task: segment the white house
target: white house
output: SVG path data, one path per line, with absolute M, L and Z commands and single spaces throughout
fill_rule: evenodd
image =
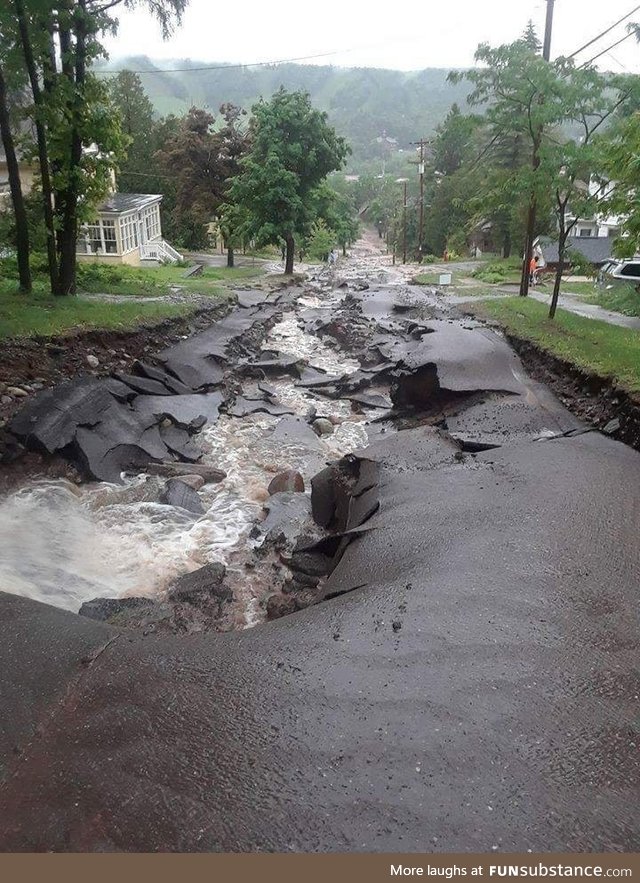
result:
M 175 262 L 182 259 L 182 255 L 162 238 L 160 207 L 162 196 L 156 194 L 112 193 L 97 208 L 95 220 L 82 226 L 78 237 L 77 254 L 80 261 L 139 265 L 147 261 L 156 263 Z
M 607 238 L 616 239 L 621 235 L 624 218 L 617 216 L 598 215 L 591 218 L 578 218 L 570 234 L 570 238 Z M 607 196 L 615 185 L 611 183 L 603 185 L 591 178 L 588 186 L 590 195 L 595 197 L 599 194 L 603 197 Z M 574 221 L 574 216 L 569 216 L 568 222 Z

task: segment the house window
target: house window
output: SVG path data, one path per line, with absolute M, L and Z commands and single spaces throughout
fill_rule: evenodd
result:
M 153 206 L 142 210 L 141 215 L 141 222 L 144 226 L 147 241 L 151 241 L 161 236 L 161 231 L 159 207 L 157 204 Z
M 592 228 L 580 228 L 579 235 L 582 238 L 588 238 L 592 237 L 593 233 Z
M 117 243 L 115 221 L 105 221 L 101 221 L 103 243 L 104 245 L 104 252 L 107 254 L 117 254 Z
M 120 225 L 123 253 L 127 253 L 136 249 L 139 245 L 137 224 L 134 216 L 130 215 L 120 219 Z
M 79 234 L 77 249 L 80 254 L 117 254 L 117 243 L 115 225 L 114 221 L 105 221 L 97 220 L 92 223 L 83 225 Z
M 619 227 L 610 227 L 608 230 L 608 238 L 617 238 L 620 236 L 621 232 L 621 228 Z

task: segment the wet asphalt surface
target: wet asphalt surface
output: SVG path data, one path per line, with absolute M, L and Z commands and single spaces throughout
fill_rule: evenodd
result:
M 361 455 L 380 463 L 379 509 L 330 577 L 329 588 L 351 592 L 275 622 L 237 633 L 160 638 L 117 629 L 14 596 L 1 594 L 0 847 L 4 850 L 139 851 L 637 851 L 640 847 L 638 613 L 640 454 L 581 425 L 543 388 L 530 381 L 504 340 L 484 329 L 446 321 L 424 339 L 444 388 L 487 392 L 448 416 L 449 434 L 497 446 L 478 453 L 461 453 L 448 434 L 424 425 L 379 438 Z M 383 287 L 363 293 L 363 310 L 385 317 L 392 298 Z

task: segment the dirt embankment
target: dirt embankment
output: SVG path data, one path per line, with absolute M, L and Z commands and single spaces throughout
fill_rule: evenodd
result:
M 154 323 L 142 324 L 133 330 L 81 330 L 67 335 L 4 340 L 0 352 L 0 428 L 23 405 L 26 398 L 38 391 L 82 375 L 105 376 L 115 371 L 125 372 L 136 361 L 206 327 L 227 313 L 236 299 L 231 294 L 187 316 L 170 318 Z
M 47 457 L 35 451 L 21 452 L 18 459 L 14 460 L 15 441 L 3 428 L 29 398 L 41 390 L 83 376 L 109 376 L 115 371 L 127 373 L 135 361 L 145 358 L 173 343 L 207 327 L 228 313 L 235 301 L 235 295 L 231 295 L 189 315 L 141 325 L 134 330 L 101 330 L 79 331 L 68 335 L 5 340 L 0 351 L 0 465 L 0 495 L 19 486 L 26 478 L 38 476 L 53 478 L 61 477 L 80 482 L 80 477 L 73 466 L 60 456 Z
M 530 341 L 505 332 L 506 337 L 521 359 L 528 372 L 537 380 L 549 386 L 570 411 L 597 428 L 640 451 L 640 396 L 631 394 L 617 386 L 612 379 L 581 370 L 573 364 L 550 353 Z

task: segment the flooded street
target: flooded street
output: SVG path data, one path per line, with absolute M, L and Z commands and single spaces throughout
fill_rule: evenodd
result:
M 95 476 L 93 482 L 31 481 L 1 502 L 0 704 L 13 710 L 0 729 L 7 774 L 0 790 L 0 841 L 7 851 L 346 852 L 619 852 L 640 850 L 638 728 L 639 453 L 582 423 L 528 373 L 503 336 L 457 312 L 435 290 L 410 285 L 409 269 L 392 265 L 371 236 L 331 276 L 315 270 L 305 284 L 272 292 L 238 292 L 238 307 L 213 325 L 165 349 L 130 377 L 77 381 L 42 395 L 11 424 L 25 441 L 32 436 Z
M 222 414 L 214 425 L 206 425 L 200 434 L 201 464 L 225 471 L 226 477 L 221 484 L 207 484 L 199 491 L 205 512 L 197 518 L 180 508 L 159 502 L 164 480 L 148 473 L 124 478 L 124 485 L 94 484 L 77 485 L 65 480 L 31 482 L 0 503 L 0 531 L 4 540 L 0 556 L 0 585 L 7 591 L 76 612 L 83 603 L 92 599 L 132 596 L 160 598 L 175 578 L 212 562 L 226 564 L 237 586 L 245 584 L 242 551 L 253 544 L 249 536 L 254 524 L 262 519 L 270 482 L 278 474 L 293 469 L 302 475 L 309 493 L 311 477 L 325 461 L 336 459 L 367 444 L 366 413 L 354 413 L 350 401 L 331 400 L 296 385 L 294 378 L 280 376 L 268 381 L 276 399 L 293 414 L 304 420 L 311 409 L 335 422 L 335 432 L 319 439 L 312 452 L 305 444 L 271 439 L 280 418 L 263 413 L 236 417 Z M 344 298 L 344 291 L 334 288 L 337 276 L 319 268 L 312 272 L 309 286 L 270 331 L 262 345 L 263 352 L 280 351 L 333 376 L 347 375 L 358 370 L 359 362 L 300 327 L 299 315 L 308 308 L 330 314 Z M 340 283 L 366 271 L 370 247 L 364 244 L 363 252 L 339 268 Z M 257 619 L 253 612 L 247 619 L 253 625 Z

